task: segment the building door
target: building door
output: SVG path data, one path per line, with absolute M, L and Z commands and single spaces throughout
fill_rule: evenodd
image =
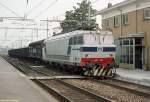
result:
M 117 47 L 116 55 L 117 65 L 118 63 L 120 67 L 125 68 L 132 68 L 133 70 L 134 66 L 134 46 L 133 41 L 134 43 L 134 38 L 123 38 L 119 39 L 116 39 L 115 43 Z
M 142 69 L 144 65 L 144 43 L 143 45 L 144 38 L 140 37 L 132 37 L 128 38 L 124 38 L 118 39 L 115 41 L 116 47 L 117 45 L 117 49 L 116 53 L 117 51 L 116 58 L 118 63 L 116 64 L 119 64 L 120 67 L 125 68 L 140 69 Z
M 142 69 L 143 65 L 142 66 L 143 62 L 143 53 L 142 40 L 144 39 L 140 38 L 135 38 L 135 58 L 134 56 L 135 60 L 135 68 L 138 69 Z
M 142 46 L 135 46 L 135 68 L 138 69 L 142 69 Z

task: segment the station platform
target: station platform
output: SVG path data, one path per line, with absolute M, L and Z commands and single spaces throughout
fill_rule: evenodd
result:
M 119 80 L 121 80 L 134 83 L 146 86 L 149 86 L 150 88 L 150 71 L 147 71 L 135 69 L 136 70 L 121 68 L 117 68 L 116 70 L 116 74 L 117 74 L 115 78 Z
M 0 56 L 0 102 L 58 102 L 58 100 L 57 100 L 41 88 L 33 82 L 27 78 L 22 74 L 6 61 L 2 58 Z

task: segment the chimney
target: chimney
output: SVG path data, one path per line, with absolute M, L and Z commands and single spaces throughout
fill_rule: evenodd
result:
M 108 8 L 112 7 L 112 3 L 108 3 L 108 7 L 106 8 Z

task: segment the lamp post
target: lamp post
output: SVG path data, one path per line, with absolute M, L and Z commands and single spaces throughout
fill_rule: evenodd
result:
M 49 22 L 47 17 L 47 37 L 48 39 L 49 27 Z

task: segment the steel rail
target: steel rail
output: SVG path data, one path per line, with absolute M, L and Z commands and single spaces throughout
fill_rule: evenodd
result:
M 30 75 L 32 71 L 34 76 L 34 74 L 38 74 L 45 76 L 50 76 L 48 74 L 35 69 L 30 67 L 30 66 L 27 65 L 21 62 L 17 63 L 18 62 L 12 62 L 12 60 L 6 57 L 4 57 L 4 59 L 16 68 L 23 73 L 27 75 L 28 74 L 29 74 L 28 70 L 29 71 L 30 70 Z M 24 67 L 24 68 L 23 69 L 23 67 Z M 26 68 L 27 68 L 27 69 L 26 70 Z M 34 72 L 35 72 L 36 73 L 34 73 Z
M 50 74 L 45 73 L 39 70 L 33 68 L 26 64 L 22 63 L 21 64 L 29 69 L 33 70 L 34 71 L 42 74 L 46 76 L 50 76 Z
M 53 82 L 55 81 L 58 83 L 54 85 L 57 86 L 60 88 L 62 87 L 63 89 L 60 90 L 51 86 L 54 86 L 50 84 L 46 84 L 40 80 L 34 79 L 33 81 L 35 82 L 46 90 L 50 93 L 54 95 L 54 97 L 58 98 L 60 101 L 65 102 L 74 102 L 78 101 L 87 102 L 87 101 L 94 102 L 112 102 L 112 101 L 106 98 L 105 98 L 102 96 L 97 95 L 82 88 L 80 88 L 71 84 L 58 79 L 56 80 L 52 80 Z M 61 92 L 61 90 L 65 90 L 69 96 L 67 96 L 65 92 Z M 60 85 L 64 85 L 63 86 L 67 87 L 67 89 L 64 88 Z M 70 88 L 71 90 L 71 91 L 69 90 Z M 46 80 L 49 81 L 51 80 Z
M 141 85 L 128 82 L 118 80 L 114 79 L 110 80 L 100 80 L 102 81 L 94 79 L 90 79 L 90 80 L 101 83 L 105 85 L 112 86 L 118 89 L 124 90 L 137 95 L 142 96 L 146 98 L 150 98 L 150 87 L 145 86 Z M 141 90 L 143 89 L 139 90 L 141 89 L 138 90 L 130 87 L 131 84 L 132 86 L 135 85 L 135 87 L 139 87 L 142 88 L 142 87 L 147 89 L 148 91 L 149 89 L 149 92 L 145 92 Z M 118 81 L 123 84 L 121 84 L 121 85 L 114 81 Z M 125 87 L 125 84 L 128 84 L 128 86 L 126 85 Z
M 74 85 L 66 82 L 62 80 L 58 79 L 57 81 L 58 81 L 63 84 L 67 86 L 73 88 L 71 89 L 77 90 L 82 93 L 88 95 L 86 96 L 90 96 L 94 98 L 99 100 L 101 102 L 113 102 L 113 101 L 109 99 L 99 95 L 91 92 L 85 89 Z
M 71 102 L 71 100 L 70 100 L 66 97 L 63 95 L 59 93 L 60 92 L 55 89 L 45 84 L 37 79 L 33 79 L 33 81 L 44 89 L 48 92 L 50 93 L 48 94 L 51 94 L 59 100 L 63 102 Z

